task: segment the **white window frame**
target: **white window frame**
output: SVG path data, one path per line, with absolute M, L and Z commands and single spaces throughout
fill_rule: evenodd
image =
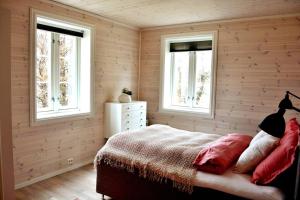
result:
M 203 118 L 214 119 L 215 113 L 216 74 L 217 60 L 217 49 L 218 31 L 204 31 L 202 32 L 187 33 L 166 35 L 161 36 L 161 54 L 160 77 L 160 87 L 159 108 L 159 112 L 162 113 L 176 115 L 180 115 Z M 173 76 L 171 74 L 173 70 L 171 68 L 171 55 L 172 55 L 169 51 L 169 47 L 171 42 L 184 42 L 201 40 L 206 37 L 212 37 L 212 57 L 211 78 L 211 82 L 210 84 L 211 88 L 209 113 L 201 112 L 201 109 L 191 108 L 187 108 L 183 107 L 181 110 L 178 106 L 174 107 L 170 104 L 170 99 L 172 79 Z M 191 62 L 189 68 L 191 68 L 190 66 L 194 64 Z M 193 54 L 193 51 L 188 53 Z M 190 78 L 194 79 L 194 77 L 188 77 Z M 190 56 L 190 62 L 191 60 L 191 54 Z M 189 76 L 192 74 L 189 72 Z
M 54 123 L 69 120 L 73 120 L 79 118 L 89 118 L 94 116 L 94 53 L 94 40 L 95 30 L 94 25 L 86 23 L 65 17 L 38 10 L 31 8 L 30 11 L 30 69 L 29 73 L 30 77 L 30 126 L 44 125 L 42 124 Z M 67 24 L 71 26 L 79 26 L 88 31 L 88 35 L 85 39 L 85 43 L 81 44 L 77 40 L 77 45 L 85 45 L 88 41 L 90 49 L 84 49 L 84 51 L 89 50 L 89 59 L 82 60 L 80 55 L 82 54 L 83 50 L 80 53 L 78 47 L 76 50 L 78 53 L 78 64 L 82 67 L 76 66 L 78 71 L 77 76 L 77 83 L 80 88 L 77 92 L 78 100 L 79 102 L 79 96 L 85 96 L 87 94 L 89 94 L 89 106 L 82 106 L 83 103 L 78 102 L 79 108 L 75 109 L 66 110 L 59 112 L 40 117 L 38 117 L 36 101 L 36 34 L 37 18 L 39 17 L 46 18 Z M 90 90 L 85 91 L 82 89 L 83 85 L 81 84 L 83 77 L 79 74 L 84 73 L 84 68 L 89 73 L 84 75 L 89 78 L 88 85 Z M 83 92 L 80 95 L 79 92 L 79 91 Z M 84 95 L 83 93 L 87 93 Z

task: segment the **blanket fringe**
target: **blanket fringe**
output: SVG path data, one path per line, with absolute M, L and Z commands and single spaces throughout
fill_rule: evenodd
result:
M 94 166 L 96 167 L 96 165 L 101 163 L 102 162 L 114 168 L 121 169 L 123 169 L 131 173 L 135 173 L 135 169 L 138 170 L 138 173 L 140 177 L 147 179 L 154 182 L 163 183 L 165 183 L 169 180 L 166 176 L 166 174 L 162 173 L 164 171 L 159 169 L 158 170 L 154 170 L 150 169 L 149 165 L 144 165 L 144 167 L 141 167 L 131 161 L 126 160 L 122 159 L 118 160 L 115 158 L 117 157 L 100 154 L 96 158 L 94 162 Z M 182 178 L 180 182 L 170 179 L 172 182 L 172 186 L 180 191 L 189 193 L 190 195 L 193 191 L 193 185 L 192 185 L 187 181 L 183 179 Z M 177 180 L 180 179 L 177 176 Z

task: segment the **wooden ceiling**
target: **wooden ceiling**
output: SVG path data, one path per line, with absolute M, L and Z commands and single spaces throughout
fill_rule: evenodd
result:
M 103 16 L 104 17 L 136 27 L 140 28 L 179 24 L 216 20 L 223 20 L 241 18 L 266 16 L 275 15 L 298 13 L 300 12 L 300 0 L 54 0 L 57 2 L 64 4 Z

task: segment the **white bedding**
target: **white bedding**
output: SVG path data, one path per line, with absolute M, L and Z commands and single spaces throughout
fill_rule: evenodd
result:
M 249 199 L 260 200 L 283 200 L 284 196 L 280 189 L 270 186 L 262 186 L 256 185 L 250 182 L 250 176 L 243 174 L 235 174 L 231 169 L 222 175 L 217 175 L 204 172 L 198 171 L 196 176 L 194 180 L 194 185 L 197 186 L 216 190 L 231 194 Z

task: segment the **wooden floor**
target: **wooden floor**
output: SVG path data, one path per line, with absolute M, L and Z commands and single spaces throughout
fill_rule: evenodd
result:
M 16 200 L 101 200 L 103 196 L 95 192 L 96 184 L 96 171 L 93 167 L 93 165 L 90 165 L 83 167 L 61 175 L 45 180 L 23 188 L 16 190 Z M 107 196 L 105 199 L 109 199 Z

